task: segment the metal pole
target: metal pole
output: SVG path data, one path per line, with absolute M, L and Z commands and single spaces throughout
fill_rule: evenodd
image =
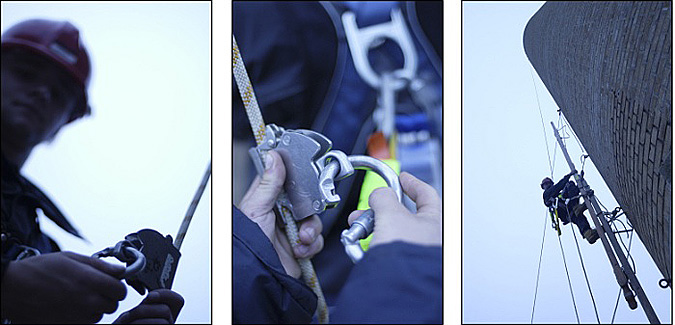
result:
M 620 246 L 609 224 L 605 218 L 593 191 L 583 177 L 577 173 L 574 175 L 581 194 L 590 213 L 613 269 L 614 273 L 628 303 L 631 309 L 638 308 L 633 293 L 628 285 L 628 280 L 633 289 L 636 293 L 646 315 L 651 324 L 659 324 L 660 322 L 637 278 L 634 272 Z M 576 170 L 574 165 L 558 132 L 552 121 L 551 124 L 555 137 L 571 170 Z M 622 265 L 620 266 L 617 260 L 617 256 Z

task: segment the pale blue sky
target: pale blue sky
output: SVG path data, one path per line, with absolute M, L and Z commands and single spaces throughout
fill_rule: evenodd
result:
M 65 249 L 88 255 L 119 242 L 126 235 L 144 228 L 153 228 L 164 234 L 175 236 L 211 157 L 211 109 L 210 4 L 206 2 L 184 3 L 68 3 L 10 2 L 2 1 L 2 32 L 15 23 L 28 18 L 66 19 L 79 27 L 93 63 L 93 72 L 89 96 L 93 114 L 64 128 L 53 143 L 38 147 L 24 167 L 25 174 L 49 194 L 90 243 L 83 242 L 67 234 L 45 218 L 40 218 L 44 228 Z M 211 194 L 209 183 L 184 241 L 173 289 L 182 294 L 186 303 L 177 321 L 185 323 L 209 323 L 211 319 L 211 257 L 210 216 Z M 142 298 L 130 286 L 127 297 L 115 314 L 106 316 L 101 322 L 112 322 L 120 313 L 137 305 Z
M 538 262 L 545 227 L 546 231 L 534 319 L 535 323 L 577 323 L 558 242 L 543 205 L 539 184 L 542 178 L 550 174 L 546 140 L 552 157 L 557 149 L 554 176 L 558 179 L 569 171 L 559 148 L 555 147 L 550 122 L 558 122 L 556 105 L 532 68 L 523 50 L 522 36 L 526 23 L 544 2 L 496 3 L 463 2 L 463 245 L 462 313 L 464 323 L 529 323 L 532 311 Z M 600 318 L 603 323 L 610 323 L 619 289 L 601 243 L 589 245 L 575 229 Z M 671 290 L 658 288 L 660 273 L 636 236 L 631 251 L 637 265 L 637 275 L 662 323 L 671 322 Z M 562 241 L 581 323 L 597 322 L 582 270 L 570 224 L 563 228 Z M 602 203 L 610 210 L 617 205 L 592 163 L 587 162 L 585 168 L 587 180 Z M 647 323 L 642 307 L 630 311 L 622 296 L 614 323 Z M 574 139 L 567 142 L 570 155 L 580 170 L 580 150 Z M 535 80 L 546 130 L 544 135 L 532 75 Z

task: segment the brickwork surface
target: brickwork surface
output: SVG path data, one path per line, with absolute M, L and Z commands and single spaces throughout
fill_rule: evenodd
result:
M 671 63 L 672 51 L 671 2 L 547 2 L 528 22 L 524 35 L 524 46 L 527 56 L 580 140 L 665 278 L 671 279 L 672 167 L 672 68 Z

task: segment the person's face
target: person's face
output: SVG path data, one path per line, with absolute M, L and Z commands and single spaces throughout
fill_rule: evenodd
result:
M 552 186 L 552 183 L 551 182 L 547 182 L 543 184 L 541 185 L 543 186 L 541 186 L 543 190 L 545 190 Z
M 12 49 L 2 52 L 1 81 L 1 111 L 3 143 L 8 141 L 16 147 L 31 148 L 44 141 L 53 138 L 62 126 L 68 123 L 69 119 L 77 104 L 78 94 L 75 80 L 62 68 L 40 56 L 24 50 Z

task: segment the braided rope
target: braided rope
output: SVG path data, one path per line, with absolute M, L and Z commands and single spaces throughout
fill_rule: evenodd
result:
M 204 174 L 200 184 L 187 211 L 185 216 L 174 241 L 174 245 L 179 251 L 180 249 L 188 228 L 191 221 L 195 212 L 199 202 L 204 192 L 209 179 L 211 174 L 211 162 L 209 162 L 207 169 Z
M 234 76 L 252 128 L 257 144 L 260 145 L 263 140 L 265 132 L 265 127 L 257 100 L 247 73 L 237 43 L 233 34 L 233 68 Z M 318 319 L 320 324 L 327 324 L 329 321 L 328 308 L 316 273 L 310 259 L 306 258 L 296 259 L 301 269 L 303 279 L 317 296 L 318 300 L 317 304 Z M 290 210 L 279 203 L 281 198 L 285 197 L 286 193 L 282 190 L 276 204 L 277 209 L 285 224 L 286 236 L 293 249 L 300 244 L 297 226 Z
M 236 41 L 233 34 L 233 71 L 236 82 L 250 122 L 256 141 L 258 145 L 262 143 L 265 133 L 265 126 L 259 106 L 251 83 L 248 75 Z

